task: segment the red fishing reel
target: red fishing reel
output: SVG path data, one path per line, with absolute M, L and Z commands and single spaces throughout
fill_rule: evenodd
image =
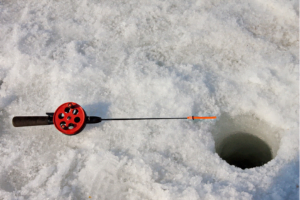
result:
M 72 102 L 68 102 L 59 106 L 54 113 L 45 113 L 49 116 L 17 116 L 13 118 L 12 122 L 15 127 L 33 126 L 42 125 L 49 125 L 54 124 L 56 128 L 61 132 L 67 135 L 74 135 L 79 133 L 85 128 L 86 124 L 98 123 L 101 122 L 101 118 L 93 116 L 87 116 L 83 108 L 79 104 Z
M 81 106 L 76 103 L 72 102 L 67 102 L 58 107 L 54 114 L 53 115 L 53 123 L 58 130 L 63 133 L 69 135 L 73 135 L 78 133 L 83 130 L 86 124 L 85 122 L 86 120 L 86 114 L 84 110 Z

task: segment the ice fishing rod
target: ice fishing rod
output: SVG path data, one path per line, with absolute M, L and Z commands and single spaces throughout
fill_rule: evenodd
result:
M 128 120 L 158 120 L 181 119 L 188 119 L 192 120 L 197 119 L 216 119 L 216 116 L 207 116 L 203 117 L 197 116 L 193 116 L 173 118 L 111 118 L 105 119 L 100 117 L 94 116 L 87 116 L 85 111 L 79 104 L 72 102 L 68 102 L 59 106 L 54 113 L 47 113 L 46 112 L 47 116 L 15 116 L 12 120 L 13 126 L 18 127 L 30 126 L 45 125 L 49 125 L 53 124 L 59 131 L 67 135 L 73 135 L 77 134 L 83 130 L 87 124 L 93 124 L 98 123 L 102 121 L 107 121 Z

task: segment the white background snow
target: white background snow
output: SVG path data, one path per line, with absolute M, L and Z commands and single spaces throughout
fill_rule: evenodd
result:
M 0 199 L 189 199 L 299 199 L 299 155 L 298 150 L 299 60 L 299 5 L 297 0 L 247 0 L 243 1 L 199 0 L 135 0 L 121 1 L 99 0 L 57 0 L 47 1 L 0 0 Z M 186 120 L 136 121 L 103 122 L 95 125 L 89 125 L 80 134 L 71 137 L 60 133 L 52 126 L 14 128 L 11 122 L 13 116 L 28 115 L 43 115 L 47 112 L 54 112 L 59 105 L 69 101 L 78 102 L 89 115 L 108 117 L 184 117 L 192 115 L 217 115 L 218 120 L 190 121 Z M 270 145 L 275 158 L 262 167 L 243 170 L 228 164 L 215 153 L 215 143 L 231 131 L 244 131 L 258 136 Z

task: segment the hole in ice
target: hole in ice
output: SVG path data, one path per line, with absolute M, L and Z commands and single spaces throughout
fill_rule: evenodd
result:
M 228 113 L 222 113 L 216 122 L 215 126 L 212 127 L 212 136 L 214 137 L 215 145 L 215 150 L 223 160 L 224 159 L 228 164 L 234 165 L 243 169 L 247 168 L 251 168 L 261 166 L 272 160 L 272 159 L 276 157 L 279 148 L 280 138 L 281 129 L 277 127 L 269 125 L 267 122 L 257 117 L 256 115 L 248 113 L 243 114 L 231 117 Z
M 237 133 L 230 135 L 226 138 L 216 147 L 216 151 L 222 159 L 223 159 L 229 164 L 243 169 L 247 168 L 251 168 L 261 166 L 272 160 L 272 152 L 270 147 L 264 141 L 257 137 L 251 134 L 245 133 Z

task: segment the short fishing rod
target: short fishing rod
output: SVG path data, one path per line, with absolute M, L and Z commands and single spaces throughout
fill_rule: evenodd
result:
M 13 126 L 18 127 L 32 126 L 45 125 L 49 125 L 54 124 L 57 130 L 67 135 L 74 135 L 79 133 L 85 128 L 86 124 L 92 124 L 99 123 L 102 121 L 112 121 L 135 120 L 162 120 L 183 119 L 187 119 L 191 120 L 200 119 L 216 119 L 216 116 L 194 116 L 171 118 L 111 118 L 105 119 L 100 117 L 94 116 L 87 116 L 85 111 L 79 104 L 72 102 L 67 102 L 58 107 L 54 113 L 47 113 L 46 112 L 47 116 L 15 116 L 12 120 Z

